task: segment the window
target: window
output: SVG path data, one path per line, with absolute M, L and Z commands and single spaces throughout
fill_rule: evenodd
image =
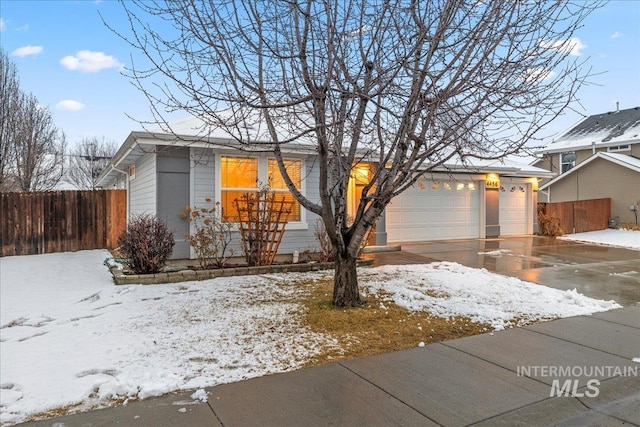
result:
M 254 192 L 258 189 L 258 158 L 234 157 L 227 157 L 223 156 L 221 159 L 221 198 L 222 218 L 227 221 L 237 221 L 238 217 L 237 210 L 234 205 L 234 200 L 240 198 L 243 193 Z
M 565 153 L 561 154 L 561 172 L 563 173 L 571 169 L 575 166 L 576 155 L 575 152 L 567 152 L 569 153 Z
M 268 175 L 268 181 L 271 188 L 276 194 L 276 200 L 282 200 L 293 201 L 292 210 L 289 216 L 289 221 L 301 221 L 300 205 L 289 191 L 283 178 L 279 170 L 277 160 L 275 159 L 268 159 L 267 171 Z M 298 190 L 301 188 L 301 160 L 288 160 L 284 160 L 285 169 Z
M 290 193 L 279 170 L 276 159 L 269 159 L 253 157 L 242 157 L 220 156 L 220 183 L 222 216 L 225 221 L 237 221 L 238 215 L 234 200 L 239 199 L 244 193 L 257 192 L 261 183 L 268 184 L 275 193 L 278 200 L 289 200 L 294 201 L 289 219 L 290 222 L 301 221 L 301 212 L 299 204 Z M 302 160 L 291 160 L 285 159 L 285 168 L 296 187 L 301 188 Z
M 626 144 L 622 145 L 612 146 L 608 147 L 608 151 L 611 152 L 624 151 L 628 151 L 630 150 L 630 146 L 629 144 Z

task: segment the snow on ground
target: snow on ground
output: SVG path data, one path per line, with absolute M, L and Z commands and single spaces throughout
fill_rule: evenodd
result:
M 97 251 L 0 258 L 0 424 L 17 423 L 36 413 L 69 405 L 78 405 L 76 409 L 107 405 L 115 399 L 155 397 L 177 389 L 196 389 L 297 368 L 328 347 L 334 347 L 338 344 L 329 336 L 313 333 L 301 326 L 301 307 L 294 301 L 302 295 L 295 282 L 330 277 L 328 272 L 219 278 L 205 281 L 147 286 L 114 286 L 108 269 L 101 264 L 109 252 Z M 418 266 L 389 266 L 360 270 L 362 293 L 384 292 L 398 304 L 413 310 L 427 310 L 441 316 L 467 316 L 500 329 L 511 325 L 515 318 L 526 321 L 585 314 L 620 307 L 613 302 L 596 301 L 571 291 L 560 291 L 452 263 L 438 263 Z M 194 400 L 206 399 L 206 391 L 200 390 L 191 395 Z
M 587 314 L 622 307 L 613 301 L 596 300 L 585 296 L 573 290 L 563 291 L 489 272 L 485 269 L 476 269 L 449 262 L 441 262 L 425 265 L 393 266 L 381 266 L 372 271 L 363 271 L 360 277 L 369 292 L 377 293 L 381 291 L 391 300 L 398 305 L 412 311 L 420 311 L 425 310 L 440 317 L 465 316 L 476 322 L 489 323 L 494 329 L 499 330 L 536 321 Z
M 597 231 L 569 234 L 559 237 L 557 239 L 571 240 L 616 246 L 639 250 L 640 250 L 640 231 L 627 230 L 623 229 L 607 229 Z

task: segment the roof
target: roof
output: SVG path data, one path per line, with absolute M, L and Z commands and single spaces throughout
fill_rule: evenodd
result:
M 598 114 L 587 117 L 542 149 L 539 153 L 556 153 L 591 148 L 595 143 L 595 147 L 605 147 L 625 144 L 640 143 L 640 107 Z
M 598 152 L 568 171 L 558 176 L 540 187 L 540 190 L 544 190 L 550 186 L 570 175 L 590 163 L 598 159 L 609 161 L 618 165 L 629 169 L 640 174 L 640 159 L 626 154 L 603 152 Z
M 214 127 L 197 117 L 190 117 L 162 126 L 151 128 L 145 131 L 132 131 L 97 179 L 98 186 L 110 182 L 146 153 L 151 152 L 158 146 L 171 147 L 191 147 L 229 149 L 239 149 L 250 152 L 258 152 L 271 151 L 272 145 L 265 126 L 258 121 L 254 121 L 250 126 L 237 127 L 243 141 L 253 141 L 251 146 L 241 142 L 226 130 L 219 127 Z M 556 174 L 544 169 L 507 159 L 490 160 L 467 159 L 463 162 L 453 161 L 435 169 L 435 171 L 445 171 L 467 173 L 498 173 L 504 176 L 553 178 Z M 295 141 L 281 145 L 282 153 L 293 153 L 309 155 L 316 153 L 316 147 L 311 136 L 296 137 Z M 278 126 L 276 131 L 285 141 L 295 135 L 294 130 L 284 126 Z M 363 155 L 368 154 L 369 150 L 364 150 Z

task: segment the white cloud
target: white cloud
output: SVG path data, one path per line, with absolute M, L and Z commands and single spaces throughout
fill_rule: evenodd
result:
M 10 54 L 13 56 L 24 57 L 32 55 L 36 55 L 42 52 L 44 47 L 40 46 L 33 46 L 29 45 L 27 46 L 21 47 L 15 50 Z
M 541 42 L 540 46 L 544 48 L 548 48 L 555 49 L 563 53 L 567 53 L 573 56 L 581 56 L 582 54 L 581 50 L 587 47 L 580 39 L 576 37 L 571 38 L 566 40 L 558 40 L 546 42 Z
M 0 19 L 0 32 L 2 32 L 6 30 L 6 25 L 5 21 L 1 18 Z
M 88 73 L 93 72 L 97 72 L 104 69 L 113 68 L 119 68 L 123 66 L 117 59 L 110 55 L 106 55 L 102 52 L 95 52 L 87 50 L 82 50 L 77 52 L 75 56 L 66 56 L 60 60 L 61 65 L 70 70 L 75 71 L 79 71 Z
M 78 101 L 67 99 L 60 102 L 56 105 L 56 109 L 58 110 L 67 111 L 79 111 L 85 108 L 85 104 L 82 103 Z
M 534 81 L 541 82 L 552 78 L 555 76 L 555 72 L 551 70 L 544 69 L 538 68 L 531 68 L 527 70 L 525 78 L 528 81 Z
M 612 39 L 614 39 L 619 38 L 624 36 L 624 34 L 617 31 L 613 33 L 610 37 Z

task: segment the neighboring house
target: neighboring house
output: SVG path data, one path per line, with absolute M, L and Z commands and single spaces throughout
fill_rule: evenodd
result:
M 551 180 L 541 182 L 539 200 L 546 202 L 559 202 L 607 198 L 611 198 L 611 218 L 617 218 L 620 224 L 636 224 L 636 215 L 632 209 L 640 211 L 640 107 L 588 116 L 538 152 L 543 156 L 532 165 L 560 174 Z
M 258 184 L 270 182 L 273 189 L 283 197 L 292 199 L 283 183 L 273 156 L 269 154 L 267 141 L 256 147 L 243 147 L 233 138 L 219 130 L 198 136 L 203 128 L 196 119 L 189 119 L 171 125 L 173 132 L 132 132 L 98 178 L 98 184 L 104 188 L 124 188 L 128 190 L 127 211 L 129 216 L 147 213 L 164 219 L 174 231 L 176 242 L 173 258 L 193 257 L 183 234 L 191 232 L 189 223 L 178 216 L 188 206 L 209 207 L 218 201 L 225 215 L 234 216 L 232 201 L 245 192 L 256 191 Z M 510 162 L 487 162 L 473 167 L 451 165 L 436 172 L 430 172 L 418 181 L 415 186 L 395 198 L 377 223 L 374 239 L 377 245 L 411 241 L 495 237 L 503 235 L 533 234 L 537 229 L 536 207 L 538 178 L 551 178 L 555 174 L 536 167 Z M 312 201 L 319 201 L 318 184 L 319 169 L 313 144 L 284 144 L 282 150 L 287 161 L 287 168 L 302 192 Z M 285 254 L 317 248 L 314 226 L 318 217 L 297 205 L 289 220 L 279 252 Z M 349 209 L 354 210 L 360 189 L 367 181 L 369 170 L 367 163 L 355 166 L 349 190 Z M 252 141 L 266 141 L 258 132 L 253 132 Z

